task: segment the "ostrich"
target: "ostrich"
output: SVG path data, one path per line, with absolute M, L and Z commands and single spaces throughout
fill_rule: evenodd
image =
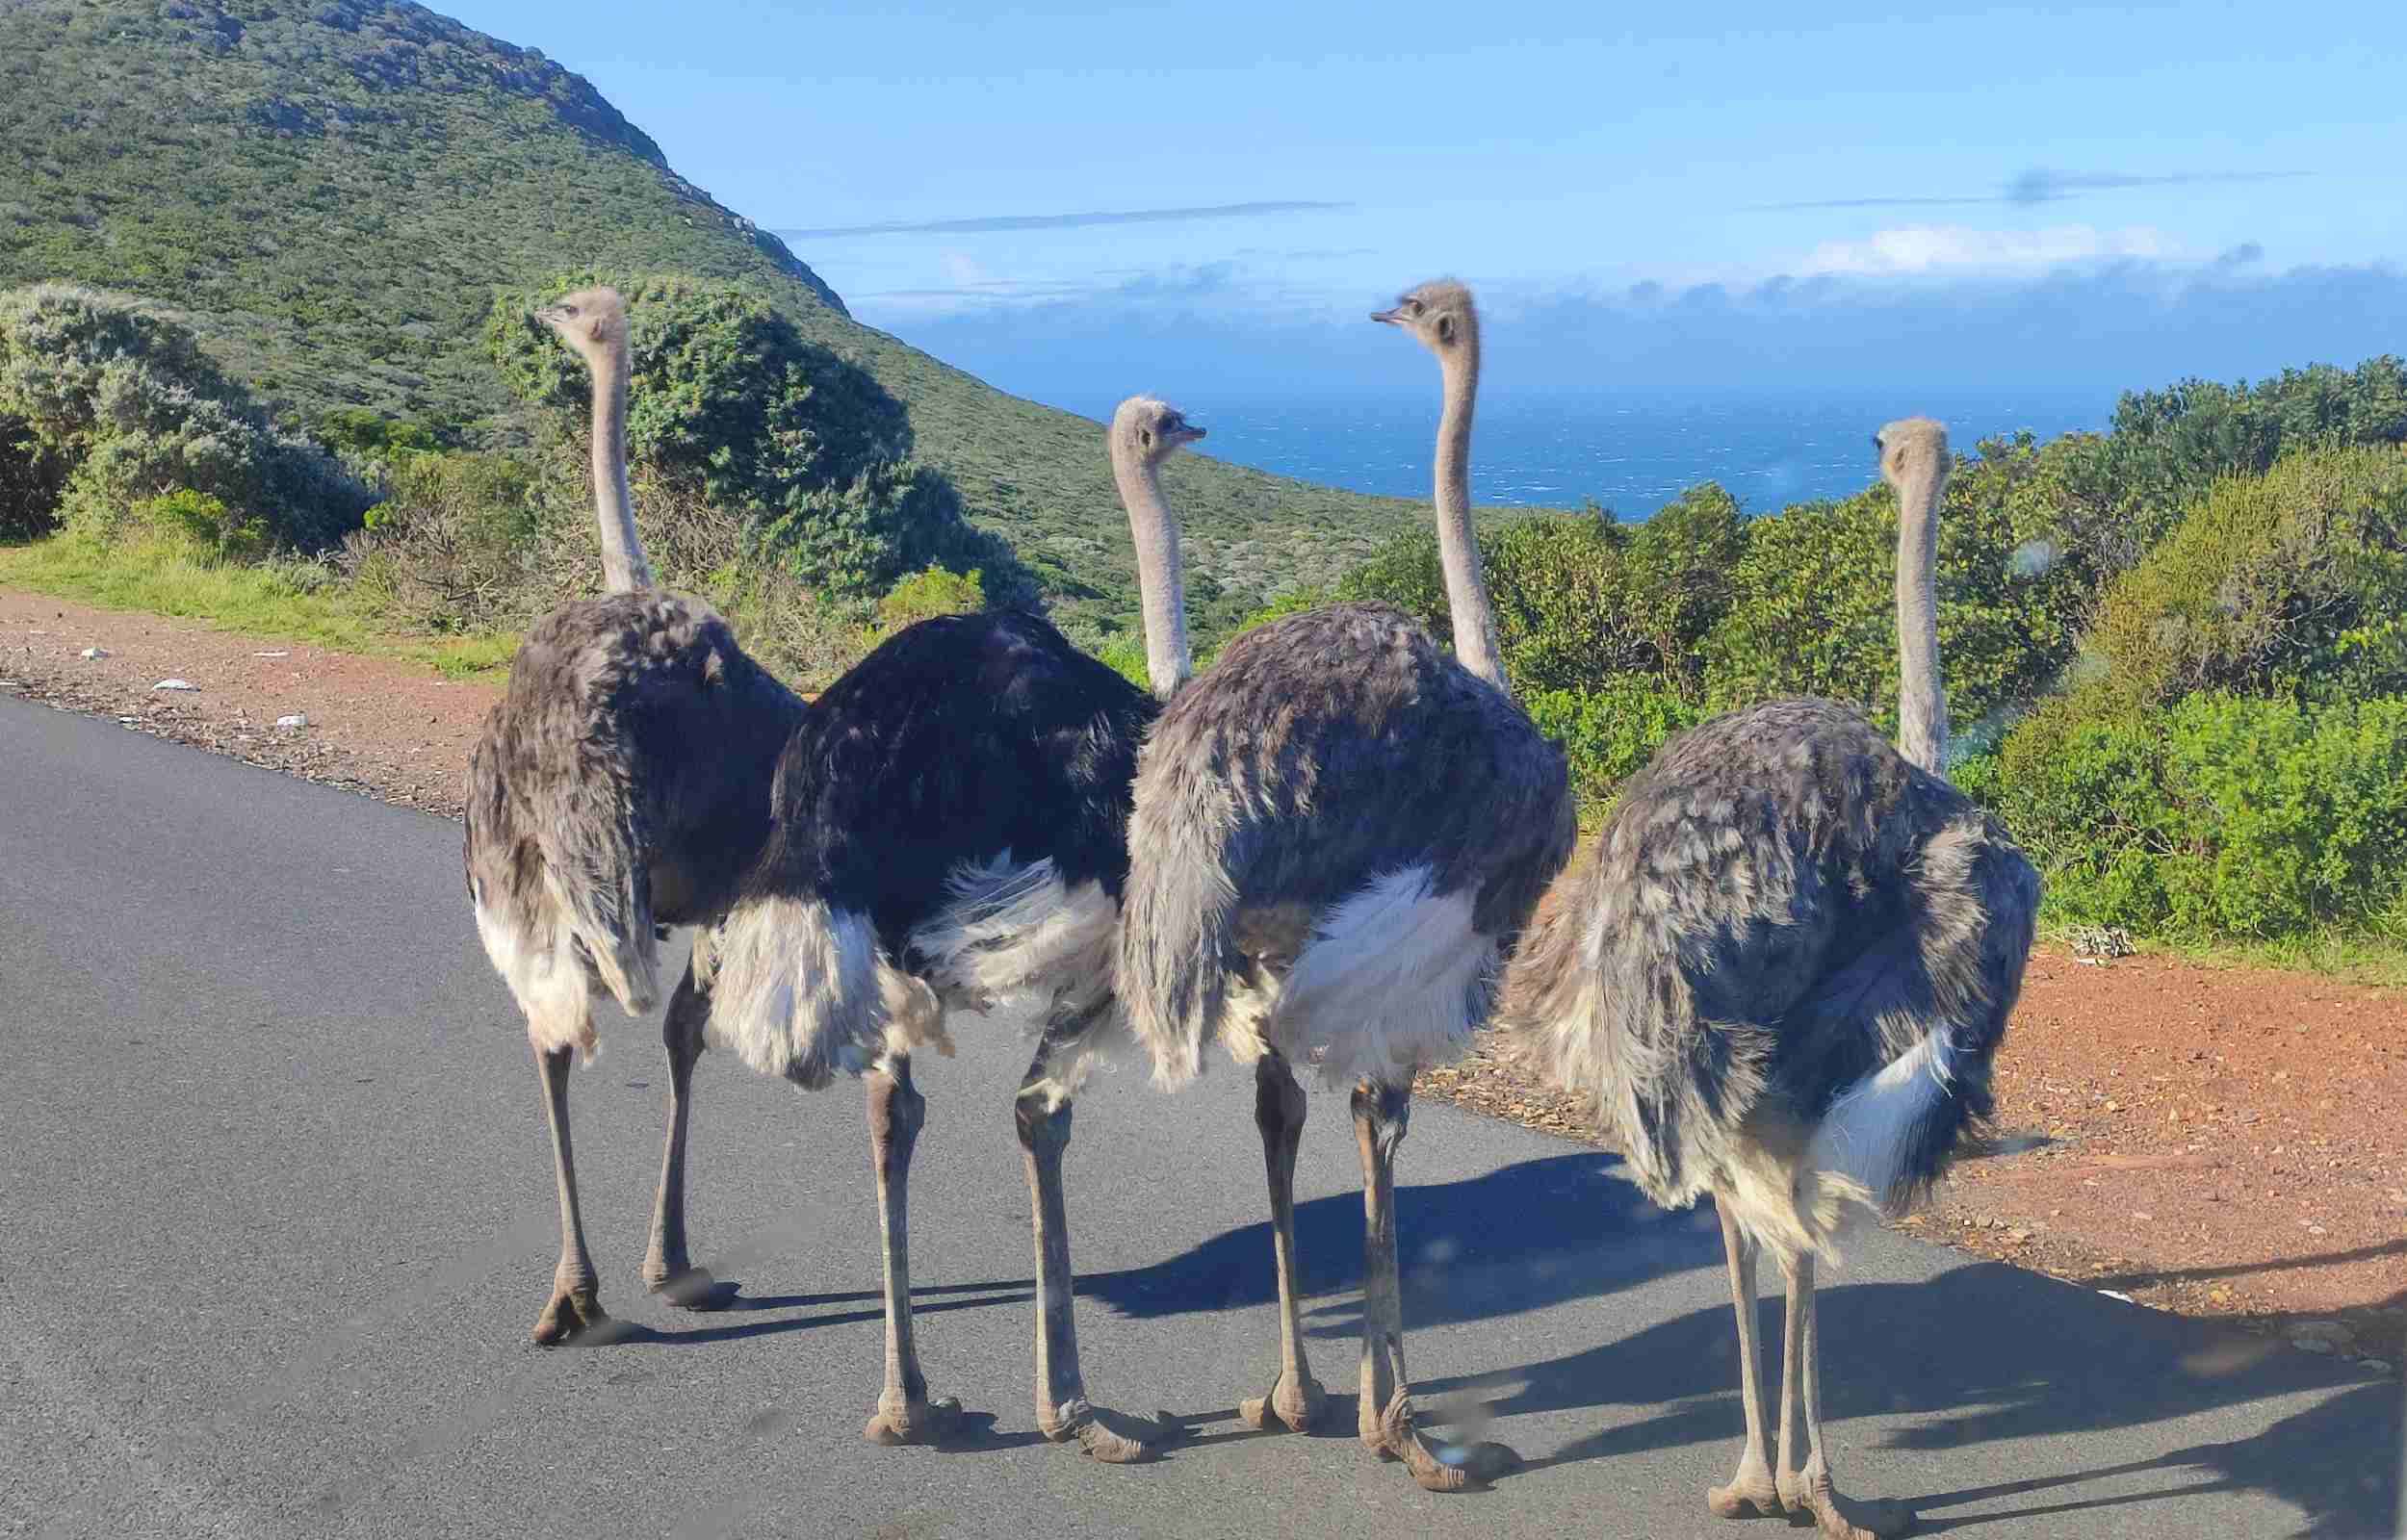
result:
M 658 592 L 632 517 L 626 472 L 627 321 L 619 295 L 607 288 L 577 292 L 537 313 L 590 367 L 596 506 L 608 593 L 565 604 L 536 625 L 514 658 L 505 695 L 487 717 L 468 765 L 466 881 L 483 945 L 524 1012 L 545 1092 L 560 1210 L 561 1250 L 551 1296 L 531 1333 L 538 1344 L 556 1344 L 606 1320 L 580 1217 L 568 1115 L 567 1075 L 572 1054 L 592 1054 L 597 985 L 634 1014 L 650 1010 L 659 996 L 658 943 L 668 925 L 709 925 L 723 912 L 768 833 L 769 789 L 778 751 L 809 708 L 738 647 L 725 622 L 703 603 Z M 682 1179 L 691 1075 L 708 1012 L 707 982 L 690 965 L 673 992 L 663 1030 L 670 1066 L 670 1123 L 643 1277 L 679 1303 L 697 1302 L 710 1283 L 686 1263 Z
M 1291 1066 L 1311 1065 L 1325 1085 L 1350 1085 L 1367 1215 L 1359 1435 L 1374 1451 L 1405 1459 L 1422 1486 L 1442 1492 L 1466 1486 L 1470 1473 L 1436 1457 L 1414 1431 L 1404 1362 L 1392 1184 L 1416 1068 L 1456 1057 L 1488 1013 L 1504 948 L 1573 844 L 1574 823 L 1564 757 L 1514 706 L 1506 684 L 1470 519 L 1466 463 L 1480 356 L 1473 296 L 1458 282 L 1417 288 L 1371 319 L 1403 328 L 1437 355 L 1445 386 L 1436 458 L 1436 511 L 1455 642 L 1451 659 L 1410 617 L 1381 604 L 1345 604 L 1287 617 L 1231 641 L 1213 670 L 1167 706 L 1143 754 L 1136 782 L 1118 982 L 1126 1013 L 1166 1088 L 1193 1079 L 1207 1036 L 1256 1069 L 1256 1118 L 1265 1153 L 1281 1308 L 1281 1372 L 1268 1393 L 1240 1406 L 1249 1424 L 1303 1428 L 1318 1417 L 1325 1399 L 1305 1359 L 1294 1269 L 1293 1176 L 1307 1101 Z
M 1947 726 L 1935 641 L 1935 524 L 1950 461 L 1943 428 L 1923 419 L 1889 424 L 1875 439 L 1883 475 L 1899 492 L 1902 754 L 1852 709 L 1822 700 L 1781 701 L 1724 715 L 1675 739 L 1626 785 L 1591 859 L 1558 882 L 1509 971 L 1499 1020 L 1509 1050 L 1597 1102 L 1600 1126 L 1618 1140 L 1638 1183 L 1656 1203 L 1682 1207 L 1711 1193 L 1720 1216 L 1737 1321 L 1747 1440 L 1732 1482 L 1708 1493 L 1710 1510 L 1725 1518 L 1788 1513 L 1838 1540 L 1897 1532 L 1910 1517 L 1889 1504 L 1864 1513 L 1834 1490 L 1822 1437 L 1814 1288 L 1816 1257 L 1834 1260 L 1838 1226 L 1851 1208 L 1902 1206 L 1941 1176 L 1960 1138 L 1991 1112 L 1990 1065 L 2020 988 L 2040 891 L 2035 872 L 2000 828 L 1942 778 Z M 1769 1246 L 1788 1285 L 1777 1464 L 1765 1433 L 1754 1330 L 1756 1256 Z M 1792 1417 L 1801 1403 L 1803 1464 Z
M 935 1441 L 958 1419 L 958 1401 L 930 1399 L 914 1345 L 908 1270 L 907 1177 L 926 1101 L 913 1083 L 912 1056 L 924 1047 L 950 1054 L 946 1014 L 1033 998 L 1045 1011 L 1038 1045 L 1015 1101 L 1029 1187 L 1039 1281 L 1036 1403 L 1040 1430 L 1107 1463 L 1139 1459 L 1176 1428 L 1119 1418 L 1088 1402 L 1078 1359 L 1061 1163 L 1072 1132 L 1072 1098 L 1116 1022 L 1111 990 L 1112 945 L 1127 866 L 1126 813 L 1140 739 L 1188 671 L 1175 524 L 1157 484 L 1160 464 L 1204 433 L 1165 402 L 1138 397 L 1120 405 L 1108 433 L 1112 461 L 1135 538 L 1147 625 L 1151 697 L 1029 614 L 991 613 L 926 620 L 892 637 L 820 697 L 777 761 L 770 839 L 716 939 L 711 1035 L 757 1068 L 817 1090 L 841 1071 L 865 1078 L 884 1248 L 886 1381 L 864 1436 L 887 1444 Z

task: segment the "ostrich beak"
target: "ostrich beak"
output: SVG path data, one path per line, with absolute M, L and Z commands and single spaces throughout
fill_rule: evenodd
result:
M 1369 318 L 1374 322 L 1394 324 L 1398 322 L 1401 317 L 1401 309 L 1400 307 L 1371 312 Z

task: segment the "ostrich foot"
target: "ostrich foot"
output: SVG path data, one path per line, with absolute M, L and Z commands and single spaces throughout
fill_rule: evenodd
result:
M 1902 1503 L 1863 1502 L 1848 1499 L 1835 1490 L 1826 1470 L 1810 1464 L 1806 1471 L 1781 1481 L 1778 1493 L 1794 1524 L 1813 1524 L 1827 1540 L 1894 1540 L 1911 1530 L 1915 1515 Z
M 718 1308 L 735 1290 L 723 1284 L 706 1270 L 685 1265 L 648 1264 L 644 1268 L 642 1276 L 650 1292 L 675 1307 L 687 1310 L 707 1310 Z
M 1376 1399 L 1366 1384 L 1358 1400 L 1358 1436 L 1362 1446 L 1384 1462 L 1402 1458 L 1390 1437 L 1388 1413 L 1393 1409 L 1393 1397 L 1385 1406 Z
M 1709 1489 L 1707 1496 L 1708 1508 L 1717 1518 L 1731 1519 L 1783 1516 L 1789 1507 L 1760 1451 L 1751 1450 L 1744 1456 L 1730 1483 Z
M 592 1284 L 567 1285 L 556 1283 L 554 1293 L 531 1333 L 531 1339 L 536 1345 L 549 1347 L 567 1343 L 608 1322 L 609 1319 L 599 1303 L 597 1287 Z
M 962 1405 L 955 1397 L 913 1400 L 895 1392 L 881 1396 L 878 1408 L 863 1429 L 866 1441 L 887 1447 L 939 1442 L 958 1427 L 962 1419 Z
M 1260 1430 L 1305 1431 L 1320 1419 L 1326 1405 L 1326 1393 L 1322 1385 L 1308 1374 L 1291 1375 L 1282 1372 L 1267 1396 L 1241 1400 L 1237 1415 L 1248 1426 Z
M 1520 1464 L 1516 1452 L 1504 1445 L 1488 1442 L 1434 1444 L 1419 1434 L 1409 1394 L 1399 1387 L 1383 1415 L 1385 1453 L 1404 1461 L 1418 1485 L 1431 1492 L 1451 1493 L 1481 1486 Z
M 1039 1430 L 1051 1442 L 1075 1442 L 1082 1452 L 1100 1463 L 1142 1463 L 1154 1457 L 1183 1431 L 1181 1424 L 1167 1411 L 1157 1411 L 1152 1419 L 1137 1418 L 1097 1407 L 1081 1399 L 1049 1411 L 1039 1408 Z

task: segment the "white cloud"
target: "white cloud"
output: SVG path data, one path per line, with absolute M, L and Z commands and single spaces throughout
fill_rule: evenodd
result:
M 2159 258 L 2174 254 L 2176 244 L 2160 231 L 2143 225 L 2105 231 L 2086 225 L 2069 225 L 2038 230 L 1989 230 L 1961 225 L 1909 225 L 1879 231 L 1862 241 L 1827 242 L 1818 245 L 1801 266 L 1810 273 L 1886 274 L 2030 270 L 2101 258 Z

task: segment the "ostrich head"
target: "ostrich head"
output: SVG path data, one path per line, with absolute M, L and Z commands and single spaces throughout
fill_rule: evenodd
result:
M 1910 418 L 1887 424 L 1873 438 L 1883 478 L 1902 492 L 1906 485 L 1931 475 L 1944 476 L 1951 466 L 1947 434 L 1941 423 L 1926 418 Z
M 1392 309 L 1371 312 L 1371 321 L 1399 326 L 1443 359 L 1453 356 L 1476 340 L 1477 315 L 1469 289 L 1456 280 L 1444 279 L 1425 283 L 1404 294 Z
M 1140 396 L 1123 401 L 1113 415 L 1110 431 L 1113 440 L 1134 457 L 1135 462 L 1150 468 L 1158 466 L 1177 450 L 1206 436 L 1206 429 L 1189 423 L 1179 410 L 1157 398 Z
M 599 287 L 575 292 L 533 313 L 581 354 L 593 358 L 624 345 L 626 338 L 626 314 L 620 295 L 612 288 Z

